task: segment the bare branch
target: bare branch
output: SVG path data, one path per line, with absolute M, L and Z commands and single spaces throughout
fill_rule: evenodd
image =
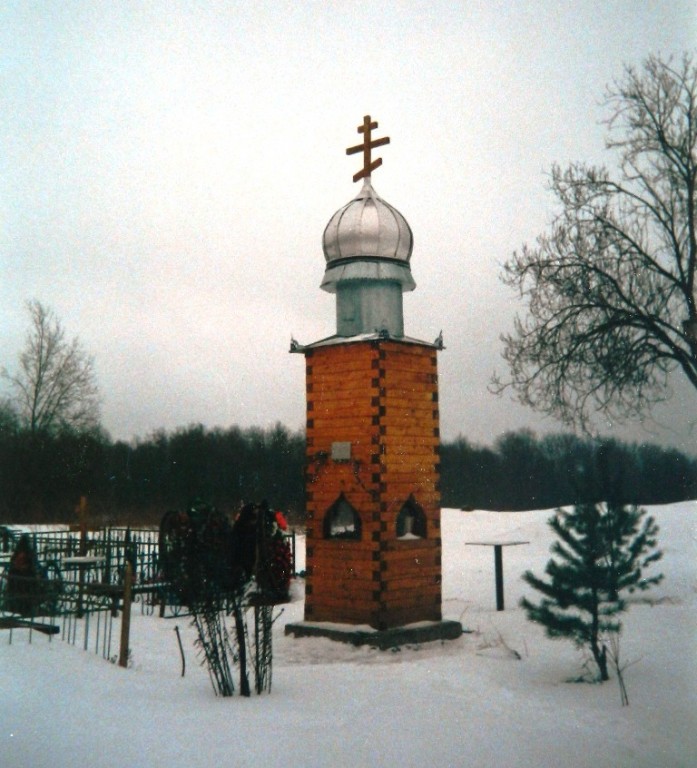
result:
M 607 148 L 619 153 L 619 177 L 614 179 L 606 169 L 574 164 L 565 169 L 552 167 L 550 189 L 560 205 L 548 232 L 539 236 L 534 247 L 525 246 L 504 265 L 502 281 L 516 290 L 527 306 L 527 316 L 516 319 L 513 332 L 502 336 L 510 379 L 494 381 L 494 392 L 512 388 L 521 402 L 567 422 L 587 427 L 593 413 L 602 412 L 619 422 L 642 414 L 667 395 L 667 376 L 678 366 L 697 390 L 697 331 L 697 303 L 695 295 L 696 240 L 695 233 L 695 193 L 697 189 L 697 67 L 687 55 L 678 66 L 650 57 L 640 72 L 627 67 L 622 81 L 614 83 L 606 97 L 610 111 Z

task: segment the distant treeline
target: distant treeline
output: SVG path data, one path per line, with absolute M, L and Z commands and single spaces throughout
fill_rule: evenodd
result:
M 689 457 L 674 449 L 668 449 L 649 444 L 626 444 L 613 439 L 595 440 L 583 439 L 571 434 L 552 434 L 538 438 L 528 430 L 505 433 L 491 448 L 475 446 L 463 438 L 441 445 L 441 493 L 443 507 L 468 507 L 497 510 L 545 509 L 585 501 L 605 500 L 612 496 L 623 503 L 656 504 L 697 498 L 697 459 Z
M 80 497 L 86 495 L 90 512 L 96 523 L 156 523 L 168 509 L 183 509 L 197 497 L 231 513 L 245 501 L 265 499 L 273 506 L 287 511 L 296 522 L 303 522 L 305 436 L 278 424 L 270 429 L 250 428 L 208 429 L 198 424 L 130 442 L 113 441 L 103 434 L 32 434 L 11 423 L 0 421 L 0 523 L 73 522 Z M 610 488 L 622 501 L 649 504 L 697 498 L 697 461 L 674 450 L 648 445 L 629 445 L 614 441 L 589 441 L 566 434 L 536 437 L 532 432 L 505 433 L 491 448 L 476 446 L 461 438 L 441 446 L 441 488 L 443 506 L 508 510 L 552 507 L 580 500 L 606 498 Z
M 102 523 L 157 523 L 168 509 L 184 509 L 196 499 L 210 503 L 227 513 L 239 508 L 243 501 L 267 501 L 273 506 L 288 511 L 297 519 L 304 511 L 304 434 L 291 432 L 281 425 L 268 429 L 248 428 L 208 429 L 196 424 L 170 433 L 159 431 L 143 440 L 113 442 L 104 435 L 81 435 L 66 433 L 57 436 L 35 435 L 20 431 L 0 433 L 0 522 L 75 522 L 75 509 L 81 496 L 87 497 L 89 511 L 95 521 Z

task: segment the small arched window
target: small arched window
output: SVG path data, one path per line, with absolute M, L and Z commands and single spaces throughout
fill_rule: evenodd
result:
M 417 503 L 412 494 L 401 508 L 397 516 L 396 529 L 397 538 L 405 540 L 426 537 L 426 517 L 423 508 Z
M 334 539 L 361 539 L 361 522 L 359 514 L 356 510 L 348 501 L 342 491 L 340 495 L 327 511 L 324 520 L 324 537 Z

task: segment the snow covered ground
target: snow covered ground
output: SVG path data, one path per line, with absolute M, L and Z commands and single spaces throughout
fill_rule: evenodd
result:
M 625 615 L 622 656 L 633 663 L 625 672 L 631 706 L 622 708 L 616 680 L 599 685 L 568 682 L 582 673 L 582 656 L 569 642 L 546 640 L 542 629 L 528 622 L 516 604 L 526 588 L 520 577 L 524 570 L 543 571 L 552 537 L 546 524 L 549 511 L 510 513 L 443 511 L 443 618 L 460 620 L 469 632 L 458 640 L 382 652 L 315 638 L 294 639 L 283 635 L 285 622 L 302 620 L 302 581 L 293 585 L 296 597 L 276 622 L 272 694 L 252 697 L 215 698 L 206 670 L 197 665 L 188 621 L 145 617 L 135 611 L 131 637 L 132 667 L 126 671 L 76 646 L 35 634 L 30 645 L 26 631 L 0 633 L 0 765 L 15 768 L 211 767 L 414 766 L 621 768 L 686 768 L 697 763 L 697 502 L 650 508 L 661 528 L 658 541 L 665 554 L 657 568 L 666 580 Z M 531 544 L 504 549 L 506 611 L 496 611 L 492 548 L 465 546 L 465 542 L 494 538 L 529 540 Z M 182 678 L 174 624 L 182 630 L 187 661 L 187 674 Z

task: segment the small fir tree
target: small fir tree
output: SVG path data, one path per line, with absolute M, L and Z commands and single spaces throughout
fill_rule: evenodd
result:
M 639 590 L 644 591 L 663 580 L 662 574 L 645 579 L 643 570 L 663 555 L 656 547 L 658 528 L 653 517 L 646 517 L 643 509 L 612 502 L 607 504 L 578 504 L 572 511 L 558 510 L 548 523 L 559 539 L 550 547 L 553 555 L 545 569 L 547 579 L 537 577 L 529 570 L 523 575 L 524 581 L 544 595 L 538 605 L 525 598 L 520 601 L 529 619 L 543 625 L 550 638 L 569 638 L 579 646 L 589 649 L 597 666 L 601 681 L 608 680 L 607 637 L 620 634 L 622 626 L 619 616 L 626 608 L 626 594 Z

